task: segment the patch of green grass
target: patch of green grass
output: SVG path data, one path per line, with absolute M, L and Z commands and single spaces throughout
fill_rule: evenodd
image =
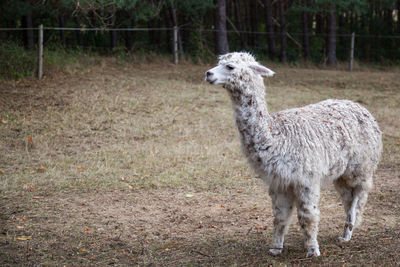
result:
M 14 42 L 10 41 L 2 41 L 0 45 L 0 78 L 7 79 L 19 79 L 28 76 L 32 76 L 37 65 L 37 53 L 33 50 L 27 50 L 20 46 Z

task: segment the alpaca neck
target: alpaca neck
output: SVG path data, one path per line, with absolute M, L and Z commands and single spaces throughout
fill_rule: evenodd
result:
M 260 84 L 254 89 L 254 83 L 249 83 L 246 88 L 236 88 L 232 87 L 231 95 L 235 116 L 236 123 L 239 131 L 244 148 L 248 151 L 259 150 L 267 150 L 272 143 L 272 136 L 271 132 L 272 126 L 272 119 L 268 112 L 267 105 L 264 97 L 266 93 L 262 79 Z

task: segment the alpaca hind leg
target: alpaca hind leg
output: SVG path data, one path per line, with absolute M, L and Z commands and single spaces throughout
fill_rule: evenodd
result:
M 274 220 L 274 227 L 273 238 L 271 246 L 270 253 L 274 255 L 279 255 L 283 249 L 284 237 L 289 227 L 294 207 L 294 198 L 292 190 L 288 190 L 284 192 L 276 192 L 270 188 L 269 194 L 272 200 L 273 213 L 275 217 Z
M 356 178 L 361 182 L 353 186 L 349 185 L 347 181 L 341 178 L 335 181 L 335 186 L 341 195 L 344 207 L 346 214 L 346 218 L 344 230 L 343 235 L 339 237 L 339 240 L 346 242 L 350 240 L 352 236 L 354 230 L 356 226 L 360 224 L 362 220 L 362 215 L 365 205 L 367 201 L 369 191 L 372 186 L 372 175 L 370 176 Z
M 356 208 L 358 204 L 359 198 L 360 197 L 356 196 L 352 199 L 351 205 L 347 212 L 347 218 L 346 218 L 344 230 L 343 235 L 339 237 L 340 242 L 341 241 L 345 241 L 346 242 L 350 240 L 352 236 L 353 230 L 355 225 L 356 215 L 357 217 L 357 212 Z
M 298 212 L 298 217 L 299 223 L 303 231 L 305 238 L 305 247 L 307 251 L 306 257 L 320 256 L 319 245 L 317 239 L 318 231 L 319 215 L 320 213 L 318 207 L 320 196 L 320 189 L 318 185 L 313 188 L 306 186 L 303 187 L 299 187 L 296 191 L 296 201 Z

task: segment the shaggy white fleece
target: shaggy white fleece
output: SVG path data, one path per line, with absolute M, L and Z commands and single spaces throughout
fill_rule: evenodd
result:
M 371 114 L 363 106 L 348 100 L 327 100 L 299 108 L 295 108 L 269 114 L 265 100 L 265 89 L 262 76 L 273 76 L 274 72 L 256 62 L 253 56 L 247 53 L 232 53 L 220 56 L 218 65 L 206 72 L 206 80 L 212 84 L 223 84 L 231 98 L 234 111 L 234 117 L 238 128 L 243 151 L 251 165 L 259 176 L 268 184 L 273 206 L 274 219 L 274 234 L 270 253 L 278 254 L 282 252 L 284 236 L 287 231 L 294 208 L 297 207 L 298 219 L 304 233 L 307 256 L 320 256 L 319 247 L 317 240 L 319 216 L 319 205 L 321 183 L 332 180 L 342 199 L 347 216 L 344 232 L 340 240 L 349 241 L 355 226 L 361 222 L 362 213 L 372 186 L 372 178 L 379 162 L 382 150 L 382 134 L 377 123 Z

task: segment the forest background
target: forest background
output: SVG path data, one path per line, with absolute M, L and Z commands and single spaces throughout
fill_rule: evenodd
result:
M 28 52 L 37 48 L 37 29 L 40 24 L 45 26 L 44 43 L 46 49 L 55 50 L 93 51 L 101 53 L 132 53 L 145 54 L 152 53 L 169 55 L 174 51 L 173 27 L 178 26 L 178 46 L 180 57 L 195 60 L 215 59 L 215 55 L 231 51 L 246 50 L 255 54 L 258 58 L 293 63 L 306 61 L 329 66 L 336 66 L 338 62 L 349 60 L 351 39 L 351 34 L 356 33 L 355 55 L 356 61 L 383 64 L 395 64 L 399 62 L 400 54 L 400 0 L 342 0 L 338 1 L 320 0 L 200 0 L 53 0 L 49 1 L 37 0 L 0 0 L 0 50 L 1 74 L 8 76 L 22 76 L 33 72 L 28 68 L 34 68 L 35 56 Z

